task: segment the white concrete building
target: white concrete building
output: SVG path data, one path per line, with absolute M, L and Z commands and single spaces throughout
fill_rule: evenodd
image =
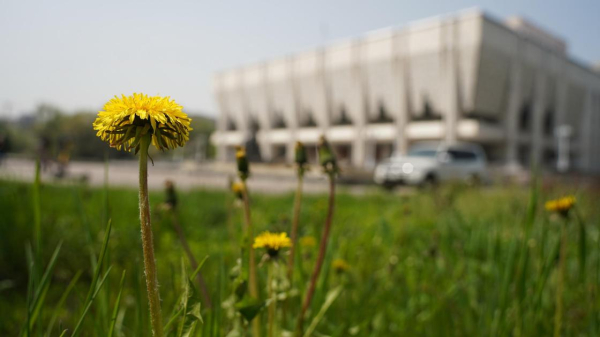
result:
M 513 18 L 501 22 L 479 11 L 471 10 L 452 16 L 435 18 L 413 23 L 402 29 L 385 29 L 323 47 L 252 65 L 220 72 L 214 78 L 214 91 L 220 112 L 216 131 L 212 137 L 220 160 L 233 160 L 233 146 L 256 140 L 262 161 L 292 161 L 295 140 L 314 145 L 323 133 L 334 146 L 342 163 L 367 170 L 394 151 L 404 152 L 412 142 L 424 140 L 470 141 L 482 144 L 491 160 L 499 163 L 528 165 L 532 162 L 551 167 L 556 166 L 557 140 L 554 135 L 557 126 L 569 125 L 572 131 L 569 144 L 572 167 L 585 172 L 600 172 L 600 74 L 570 58 L 563 40 L 519 18 Z

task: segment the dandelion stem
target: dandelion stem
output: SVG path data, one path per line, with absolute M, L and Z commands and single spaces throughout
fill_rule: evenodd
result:
M 160 300 L 158 286 L 156 266 L 154 254 L 153 239 L 150 217 L 150 212 L 148 194 L 148 185 L 147 181 L 148 171 L 148 150 L 151 138 L 149 134 L 140 139 L 139 164 L 139 203 L 142 241 L 146 281 L 153 334 L 156 337 L 163 337 L 163 330 L 161 316 Z
M 290 286 L 291 288 L 293 284 L 293 274 L 295 254 L 295 249 L 297 242 L 298 229 L 302 195 L 303 179 L 303 174 L 299 171 L 295 197 L 294 204 L 293 216 L 293 220 L 291 232 L 291 238 L 292 244 L 288 260 L 288 265 L 287 274 Z
M 556 297 L 556 301 L 554 333 L 554 337 L 560 337 L 561 333 L 562 324 L 563 306 L 563 293 L 564 287 L 565 269 L 566 247 L 566 232 L 567 224 L 568 220 L 566 218 L 565 221 L 561 226 L 559 259 L 558 270 L 558 275 Z
M 329 235 L 333 217 L 335 200 L 335 173 L 329 173 L 329 198 L 328 211 L 319 249 L 319 254 L 317 258 L 316 264 L 312 274 L 310 284 L 304 301 L 302 307 L 301 312 L 298 318 L 296 330 L 296 335 L 301 335 L 303 328 L 304 316 L 311 303 L 316 287 L 326 252 Z
M 276 301 L 275 292 L 273 287 L 274 275 L 274 270 L 276 261 L 268 261 L 268 291 L 270 303 L 268 309 L 268 330 L 267 337 L 273 337 L 273 330 L 275 318 Z
M 254 236 L 249 203 L 248 191 L 245 179 L 242 179 L 243 189 L 242 193 L 243 197 L 247 242 L 247 247 L 249 254 L 249 292 L 251 297 L 258 299 L 258 290 L 256 274 L 255 252 L 253 246 Z M 253 333 L 255 337 L 260 336 L 260 315 L 257 315 L 253 321 Z

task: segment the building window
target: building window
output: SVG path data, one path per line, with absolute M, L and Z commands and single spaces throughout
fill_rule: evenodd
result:
M 380 103 L 378 109 L 377 115 L 371 121 L 371 123 L 377 124 L 378 123 L 389 123 L 393 122 L 393 118 L 389 115 L 383 103 Z
M 332 124 L 335 125 L 351 125 L 352 123 L 351 119 L 349 117 L 345 108 L 345 107 L 342 106 L 340 109 L 340 113 L 338 118 L 335 120 L 334 120 Z
M 227 118 L 226 125 L 226 130 L 229 131 L 236 131 L 237 129 L 237 127 L 235 123 L 231 118 Z
M 519 130 L 525 132 L 530 130 L 531 120 L 531 108 L 529 103 L 524 103 L 520 111 L 519 116 Z
M 545 113 L 544 117 L 543 124 L 544 135 L 549 137 L 552 136 L 554 129 L 554 113 L 553 109 L 549 108 L 548 108 Z
M 305 111 L 305 113 L 306 117 L 301 120 L 300 125 L 302 127 L 315 127 L 318 125 L 317 124 L 313 116 L 313 113 L 309 110 Z
M 287 127 L 285 120 L 282 113 L 280 112 L 275 112 L 273 115 L 273 128 L 276 129 L 283 129 Z
M 257 131 L 261 129 L 261 128 L 260 124 L 256 118 L 251 118 L 250 121 L 250 129 L 252 133 L 256 133 Z
M 422 112 L 423 113 L 418 116 L 413 117 L 412 120 L 417 121 L 418 121 L 441 120 L 441 116 L 438 114 L 436 114 L 434 109 L 432 105 L 427 97 L 423 97 L 423 108 Z

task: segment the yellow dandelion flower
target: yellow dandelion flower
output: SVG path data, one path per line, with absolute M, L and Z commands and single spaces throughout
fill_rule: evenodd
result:
M 300 245 L 304 248 L 315 247 L 317 243 L 315 238 L 312 236 L 303 236 L 305 237 L 301 237 L 299 241 Z
M 243 199 L 243 193 L 245 189 L 245 185 L 240 182 L 236 182 L 231 185 L 231 189 L 235 196 L 240 199 Z
M 345 260 L 341 259 L 338 258 L 333 261 L 332 264 L 333 269 L 338 273 L 342 273 L 348 271 L 350 268 L 350 266 Z
M 182 147 L 189 139 L 191 119 L 182 111 L 182 107 L 169 97 L 151 96 L 135 93 L 130 96 L 115 97 L 105 104 L 103 111 L 99 111 L 97 118 L 92 125 L 97 132 L 97 136 L 109 143 L 111 147 L 128 151 L 134 149 L 139 150 L 140 139 L 147 134 L 152 134 L 152 144 L 160 150 Z
M 253 248 L 265 248 L 270 256 L 277 256 L 280 249 L 287 247 L 291 247 L 292 243 L 290 239 L 285 232 L 279 233 L 273 233 L 266 231 L 256 237 L 254 240 Z
M 564 216 L 568 214 L 569 210 L 572 209 L 575 204 L 576 200 L 575 196 L 567 196 L 558 199 L 547 201 L 545 205 L 546 210 L 550 212 L 556 212 Z

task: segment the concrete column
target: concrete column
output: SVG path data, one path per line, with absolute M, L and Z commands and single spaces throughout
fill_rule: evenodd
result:
M 259 117 L 259 123 L 262 123 L 261 131 L 262 137 L 258 140 L 261 152 L 261 159 L 266 162 L 271 162 L 273 155 L 273 150 L 270 138 L 270 134 L 273 115 L 272 114 L 272 102 L 268 74 L 268 68 L 267 63 L 264 63 L 262 71 L 262 86 L 265 103 L 264 106 L 265 111 L 258 111 Z
M 292 117 L 287 126 L 291 133 L 290 142 L 288 142 L 286 150 L 286 158 L 288 162 L 293 163 L 295 159 L 294 151 L 295 147 L 295 143 L 297 140 L 297 136 L 299 125 L 299 118 L 300 106 L 298 88 L 297 80 L 295 76 L 294 67 L 294 59 L 290 57 L 287 62 L 288 72 L 288 85 L 290 85 L 292 105 L 291 106 L 293 110 L 291 115 Z
M 593 140 L 594 133 L 600 131 L 597 129 L 593 129 L 594 126 L 592 116 L 593 109 L 592 98 L 592 90 L 587 87 L 585 95 L 580 127 L 579 138 L 580 143 L 578 157 L 579 155 L 579 169 L 585 172 L 592 172 L 592 161 L 594 145 L 592 142 Z
M 354 142 L 352 142 L 352 166 L 359 168 L 365 168 L 366 156 L 367 156 L 366 133 L 366 111 L 364 111 L 366 104 L 366 85 L 365 83 L 366 79 L 364 75 L 361 59 L 360 49 L 361 43 L 356 41 L 353 46 L 353 75 L 356 81 L 361 82 L 359 87 L 361 91 L 359 94 L 360 100 L 359 106 L 362 111 L 354 120 L 354 127 L 357 133 Z
M 397 86 L 396 91 L 398 98 L 396 121 L 397 134 L 396 141 L 396 152 L 403 154 L 407 154 L 408 145 L 408 141 L 406 133 L 406 124 L 407 126 L 411 114 L 410 111 L 410 92 L 409 61 L 410 59 L 405 37 L 397 35 L 394 42 L 394 60 L 393 64 L 394 68 L 394 73 L 397 79 Z
M 518 158 L 518 140 L 519 136 L 518 123 L 518 116 L 522 103 L 522 88 L 521 65 L 521 60 L 517 47 L 517 53 L 512 59 L 509 77 L 509 93 L 505 124 L 506 140 L 505 159 L 507 168 L 510 172 L 516 171 L 520 166 Z
M 457 38 L 454 19 L 445 28 L 446 43 L 445 50 L 442 55 L 444 59 L 443 76 L 444 85 L 445 89 L 443 94 L 444 100 L 443 106 L 445 125 L 445 141 L 449 143 L 458 141 L 457 129 L 460 112 L 458 101 L 458 82 L 457 78 L 458 74 L 457 62 L 458 58 Z
M 532 162 L 535 166 L 541 164 L 541 160 L 544 148 L 543 122 L 543 118 L 546 107 L 546 87 L 547 77 L 545 73 L 545 69 L 541 64 L 536 72 L 535 79 L 534 100 L 532 112 L 532 125 L 533 127 L 531 145 L 532 152 L 531 153 Z

